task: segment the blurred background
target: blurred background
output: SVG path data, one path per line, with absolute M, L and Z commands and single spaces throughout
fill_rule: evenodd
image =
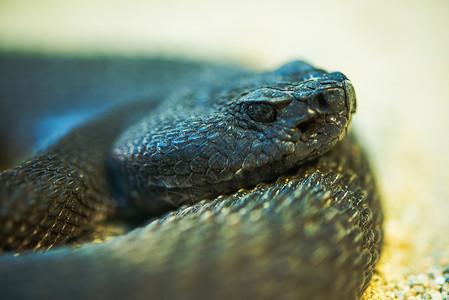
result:
M 386 217 L 386 243 L 378 274 L 365 299 L 386 299 L 427 295 L 433 299 L 446 296 L 449 286 L 449 98 L 449 0 L 389 1 L 385 0 L 371 1 L 341 0 L 302 1 L 284 0 L 269 1 L 153 0 L 148 1 L 86 0 L 72 1 L 58 0 L 0 0 L 0 51 L 8 53 L 42 53 L 56 56 L 64 54 L 83 56 L 103 55 L 179 57 L 240 65 L 262 70 L 274 68 L 292 59 L 303 59 L 328 70 L 342 71 L 353 81 L 358 97 L 358 110 L 353 127 L 371 157 L 382 193 Z

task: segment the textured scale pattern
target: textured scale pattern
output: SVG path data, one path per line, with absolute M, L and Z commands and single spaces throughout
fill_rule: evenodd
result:
M 226 83 L 221 82 L 177 92 L 166 100 L 164 104 L 124 132 L 114 145 L 109 162 L 110 172 L 121 196 L 139 206 L 155 210 L 154 198 L 164 200 L 162 205 L 175 207 L 184 203 L 191 203 L 205 197 L 213 198 L 222 193 L 227 193 L 277 176 L 328 151 L 344 134 L 355 109 L 355 97 L 350 83 L 343 74 L 321 72 L 303 63 L 297 63 L 296 72 L 283 74 L 282 67 L 278 73 L 246 76 Z M 264 122 L 268 109 L 271 113 L 270 120 Z M 257 117 L 262 120 L 252 120 L 250 115 Z M 259 117 L 258 109 L 264 109 Z
M 113 211 L 115 206 L 107 189 L 104 161 L 101 157 L 102 153 L 96 150 L 111 146 L 111 138 L 117 134 L 117 130 L 125 124 L 125 115 L 122 110 L 121 114 L 113 114 L 107 117 L 114 120 L 115 128 L 109 126 L 99 130 L 98 122 L 93 122 L 81 130 L 75 130 L 70 135 L 65 137 L 56 145 L 48 149 L 22 165 L 0 173 L 0 192 L 1 198 L 0 223 L 0 245 L 3 250 L 12 250 L 33 248 L 38 249 L 49 249 L 55 244 L 60 244 L 65 242 L 70 238 L 78 236 L 86 227 L 90 226 L 103 219 Z M 148 108 L 155 105 L 151 103 L 141 103 L 128 107 L 129 115 L 135 115 L 135 109 Z
M 43 254 L 29 254 L 21 257 L 5 256 L 0 260 L 0 285 L 4 293 L 26 298 L 31 295 L 35 298 L 72 297 L 87 299 L 132 297 L 136 299 L 159 298 L 204 299 L 218 298 L 303 299 L 356 299 L 367 286 L 380 253 L 382 213 L 379 209 L 379 200 L 371 173 L 360 149 L 349 136 L 332 151 L 318 160 L 299 169 L 296 175 L 279 178 L 275 184 L 260 184 L 252 191 L 242 190 L 230 197 L 220 197 L 213 201 L 203 201 L 193 206 L 184 207 L 141 229 L 137 229 L 126 236 L 113 238 L 101 244 L 88 244 L 79 248 L 59 248 Z
M 46 250 L 82 236 L 80 241 L 92 239 L 92 228 L 120 227 L 111 218 L 113 214 L 143 209 L 154 215 L 170 209 L 177 209 L 125 234 L 97 243 L 57 247 L 47 252 L 6 252 L 0 256 L 0 289 L 7 298 L 18 299 L 26 298 L 45 299 L 56 297 L 90 299 L 153 298 L 208 299 L 218 298 L 301 299 L 358 299 L 368 285 L 380 254 L 382 214 L 374 180 L 365 156 L 351 135 L 344 138 L 355 107 L 355 96 L 352 86 L 341 73 L 328 73 L 301 62 L 294 62 L 267 74 L 207 65 L 156 61 L 150 63 L 168 74 L 165 81 L 155 73 L 156 87 L 141 101 L 126 103 L 73 130 L 57 142 L 25 163 L 0 173 L 0 248 L 4 251 L 32 249 Z M 169 76 L 177 70 L 178 88 L 167 92 L 172 82 Z M 142 68 L 137 60 L 134 69 Z M 185 69 L 185 78 L 178 74 Z

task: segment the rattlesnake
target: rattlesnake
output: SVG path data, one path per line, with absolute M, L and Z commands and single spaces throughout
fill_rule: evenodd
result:
M 298 60 L 270 72 L 261 73 L 223 66 L 155 60 L 154 64 L 165 69 L 168 75 L 185 69 L 187 75 L 177 80 L 157 74 L 158 68 L 145 70 L 154 74 L 148 81 L 153 88 L 98 114 L 91 120 L 77 127 L 31 159 L 0 174 L 0 245 L 6 253 L 0 256 L 0 290 L 9 298 L 154 298 L 210 299 L 214 298 L 307 299 L 357 299 L 367 287 L 380 252 L 382 215 L 374 180 L 364 154 L 351 134 L 345 137 L 355 106 L 355 93 L 351 83 L 341 72 L 328 73 Z M 145 223 L 129 233 L 98 243 L 86 243 L 78 247 L 71 246 L 53 247 L 68 242 L 89 241 L 95 227 L 106 228 L 118 218 L 128 220 L 133 217 L 146 218 Z M 11 252 L 28 249 L 45 250 L 49 252 L 26 252 L 18 256 Z M 8 86 L 6 96 L 15 95 L 14 87 Z M 144 68 L 135 62 L 134 68 Z

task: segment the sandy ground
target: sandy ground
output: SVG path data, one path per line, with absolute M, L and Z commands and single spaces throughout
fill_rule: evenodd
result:
M 0 49 L 57 53 L 121 53 L 125 55 L 154 55 L 177 56 L 243 64 L 260 69 L 271 68 L 289 60 L 301 58 L 330 70 L 340 70 L 351 78 L 357 90 L 359 104 L 354 127 L 372 159 L 383 196 L 386 219 L 386 240 L 384 252 L 372 285 L 364 299 L 449 299 L 449 134 L 449 99 L 447 90 L 449 83 L 449 0 L 394 1 L 297 1 L 246 1 L 230 0 L 218 2 L 202 0 L 114 1 L 91 0 L 71 1 L 43 0 L 31 2 L 26 0 L 0 0 Z

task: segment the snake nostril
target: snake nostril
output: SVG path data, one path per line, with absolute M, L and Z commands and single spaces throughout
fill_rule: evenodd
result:
M 321 94 L 318 94 L 316 98 L 317 98 L 318 106 L 319 110 L 324 111 L 326 111 L 328 108 L 328 103 L 326 99 L 326 98 L 323 93 L 319 93 Z

